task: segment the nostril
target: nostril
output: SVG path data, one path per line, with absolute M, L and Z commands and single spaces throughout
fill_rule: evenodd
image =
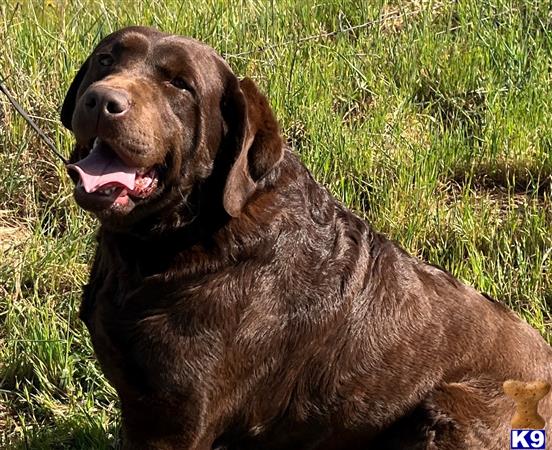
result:
M 107 102 L 106 107 L 106 111 L 111 114 L 120 114 L 126 111 L 126 107 L 122 102 L 114 100 L 111 100 Z
M 91 95 L 87 97 L 85 101 L 85 106 L 90 109 L 92 109 L 96 107 L 97 102 L 96 97 Z

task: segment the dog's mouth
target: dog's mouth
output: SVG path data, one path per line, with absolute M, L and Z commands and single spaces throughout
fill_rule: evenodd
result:
M 143 200 L 149 197 L 156 191 L 158 184 L 158 173 L 154 166 L 146 168 L 128 166 L 116 153 L 112 148 L 97 137 L 88 155 L 81 160 L 67 166 L 69 170 L 76 172 L 79 178 L 76 189 L 85 195 L 96 198 L 101 205 L 111 204 L 110 205 L 123 208 L 129 205 L 130 200 L 136 201 Z

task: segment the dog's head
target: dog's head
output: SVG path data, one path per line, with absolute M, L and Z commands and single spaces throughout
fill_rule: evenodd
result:
M 114 33 L 103 39 L 81 67 L 68 90 L 61 112 L 62 123 L 75 134 L 76 144 L 69 168 L 76 185 L 74 193 L 78 205 L 95 213 L 103 223 L 117 227 L 126 227 L 157 214 L 162 214 L 186 201 L 191 194 L 203 185 L 220 186 L 220 190 L 210 189 L 220 197 L 207 200 L 213 205 L 200 205 L 204 208 L 219 206 L 230 216 L 237 217 L 256 189 L 259 182 L 278 164 L 284 153 L 277 123 L 265 98 L 250 79 L 239 81 L 224 60 L 210 47 L 192 39 L 166 34 L 146 27 L 129 27 Z

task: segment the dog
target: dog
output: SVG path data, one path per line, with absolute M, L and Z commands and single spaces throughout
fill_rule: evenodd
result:
M 69 88 L 61 110 L 61 120 L 77 140 L 68 167 L 75 184 L 75 202 L 99 218 L 98 242 L 88 285 L 84 287 L 80 315 L 88 328 L 101 368 L 120 396 L 124 449 L 248 450 L 253 449 L 507 449 L 514 404 L 500 388 L 506 379 L 552 380 L 552 349 L 537 332 L 496 301 L 459 282 L 447 272 L 412 257 L 335 200 L 312 176 L 284 142 L 268 101 L 250 78 L 239 80 L 222 57 L 204 43 L 143 27 L 127 27 L 104 38 L 80 68 Z M 552 401 L 543 399 L 540 410 L 551 430 Z

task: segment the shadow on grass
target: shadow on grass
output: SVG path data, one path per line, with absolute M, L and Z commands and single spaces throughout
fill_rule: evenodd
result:
M 540 166 L 535 166 L 519 164 L 515 165 L 513 164 L 507 165 L 497 162 L 493 163 L 481 163 L 476 165 L 464 164 L 459 164 L 452 169 L 449 179 L 460 186 L 467 184 L 471 184 L 476 191 L 486 191 L 500 189 L 511 192 L 515 194 L 523 194 L 533 196 L 540 198 L 544 197 L 552 189 L 552 169 L 546 165 Z

